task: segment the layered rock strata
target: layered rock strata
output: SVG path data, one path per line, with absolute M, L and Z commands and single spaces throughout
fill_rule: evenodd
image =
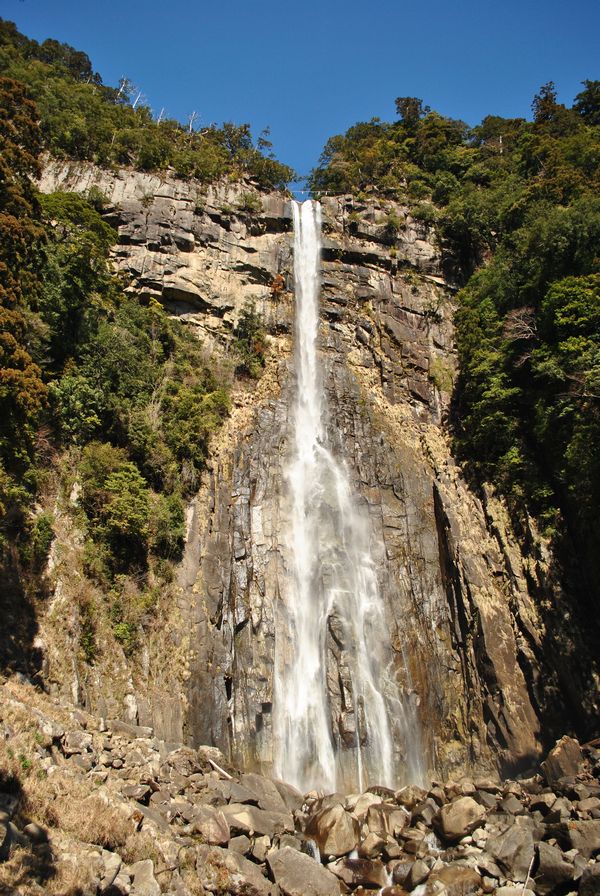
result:
M 456 368 L 452 327 L 453 291 L 443 279 L 440 253 L 431 231 L 412 219 L 406 207 L 343 197 L 323 200 L 325 245 L 322 265 L 322 327 L 319 341 L 329 408 L 329 437 L 339 457 L 344 459 L 359 500 L 367 507 L 372 525 L 373 548 L 399 684 L 419 705 L 427 767 L 442 775 L 452 770 L 526 769 L 539 756 L 544 737 L 552 731 L 552 710 L 566 697 L 560 693 L 561 660 L 547 646 L 552 643 L 552 606 L 558 593 L 548 574 L 550 559 L 532 525 L 519 547 L 502 504 L 491 493 L 477 496 L 467 486 L 452 457 L 444 428 Z M 272 756 L 273 658 L 277 640 L 276 603 L 285 586 L 289 559 L 280 532 L 289 522 L 286 479 L 293 389 L 290 206 L 282 194 L 261 194 L 247 183 L 204 186 L 166 176 L 102 171 L 90 165 L 48 162 L 41 183 L 42 190 L 99 190 L 107 197 L 106 217 L 118 227 L 114 266 L 129 276 L 129 288 L 144 300 L 155 298 L 191 325 L 215 356 L 227 356 L 233 323 L 248 300 L 263 314 L 271 338 L 267 371 L 256 388 L 241 383 L 232 415 L 215 441 L 198 498 L 190 509 L 188 550 L 180 573 L 179 624 L 186 637 L 186 692 L 153 697 L 153 681 L 134 682 L 132 719 L 152 725 L 166 739 L 183 738 L 191 746 L 209 742 L 246 767 L 269 772 Z M 595 712 L 594 658 L 573 666 L 566 711 L 574 723 Z M 329 620 L 328 646 L 333 670 L 327 685 L 340 731 L 357 710 L 344 686 L 335 618 Z M 101 677 L 85 697 L 92 708 L 111 683 Z M 542 730 L 542 715 L 550 720 L 548 732 Z

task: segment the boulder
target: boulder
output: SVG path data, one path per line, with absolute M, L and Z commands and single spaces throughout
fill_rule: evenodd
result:
M 200 835 L 205 843 L 212 845 L 222 845 L 227 843 L 230 838 L 230 826 L 223 812 L 218 808 L 206 805 L 200 805 L 195 807 L 193 816 L 191 822 L 191 828 L 192 832 Z
M 272 896 L 274 889 L 272 885 L 263 875 L 258 866 L 235 851 L 214 846 L 202 845 L 197 847 L 196 856 L 196 868 L 200 884 L 207 890 L 213 893 L 226 893 L 232 896 Z
M 241 786 L 246 788 L 250 793 L 256 797 L 257 805 L 264 810 L 279 812 L 287 812 L 288 808 L 280 792 L 275 783 L 271 780 L 258 774 L 252 773 L 241 774 L 240 781 Z
M 381 803 L 369 807 L 366 817 L 366 821 L 369 831 L 383 837 L 387 835 L 394 837 L 399 836 L 409 824 L 410 816 L 404 808 L 385 803 Z
M 276 833 L 294 832 L 294 824 L 292 816 L 288 813 L 265 811 L 251 805 L 232 803 L 222 807 L 222 812 L 231 830 L 236 833 L 247 834 L 251 836 L 255 834 L 268 836 L 272 838 Z
M 439 870 L 432 871 L 425 886 L 425 896 L 436 896 L 443 887 L 447 896 L 469 896 L 478 892 L 481 887 L 482 881 L 480 876 L 474 869 L 454 864 L 445 866 Z
M 548 835 L 556 838 L 563 849 L 575 849 L 588 860 L 600 850 L 600 819 L 591 819 L 589 820 L 572 820 L 548 826 Z
M 587 867 L 582 874 L 579 886 L 579 896 L 600 896 L 600 864 L 596 864 Z
M 529 825 L 514 823 L 508 829 L 496 836 L 489 839 L 486 843 L 485 850 L 496 862 L 510 880 L 525 883 L 534 857 L 534 841 L 532 831 Z
M 541 766 L 547 782 L 550 786 L 566 777 L 575 776 L 581 772 L 584 762 L 584 758 L 578 741 L 570 737 L 566 736 L 558 740 Z
M 316 842 L 322 855 L 330 855 L 338 857 L 348 853 L 356 848 L 359 840 L 359 829 L 358 822 L 348 813 L 344 810 L 343 806 L 337 804 L 318 812 L 309 819 L 305 831 L 308 837 L 312 837 Z
M 310 857 L 287 846 L 268 856 L 267 861 L 270 871 L 283 896 L 340 896 L 340 885 L 337 877 Z
M 133 884 L 131 890 L 131 896 L 160 896 L 160 887 L 154 876 L 154 867 L 152 859 L 147 859 L 133 864 L 129 867 L 129 871 L 133 879 Z
M 539 865 L 535 878 L 535 890 L 541 896 L 545 896 L 563 885 L 573 881 L 576 873 L 573 865 L 565 861 L 562 850 L 545 842 L 540 842 L 538 846 Z
M 434 825 L 445 842 L 450 843 L 456 842 L 474 830 L 479 824 L 486 814 L 485 808 L 469 796 L 461 797 L 442 807 L 433 819 Z
M 328 865 L 328 869 L 353 890 L 359 886 L 370 889 L 379 889 L 387 885 L 389 880 L 385 867 L 381 861 L 377 859 L 354 858 L 346 856 Z

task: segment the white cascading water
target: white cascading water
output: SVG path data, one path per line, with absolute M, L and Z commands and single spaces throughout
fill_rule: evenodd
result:
M 325 427 L 326 407 L 318 358 L 321 207 L 318 202 L 293 203 L 296 316 L 296 354 L 297 394 L 293 417 L 293 458 L 287 473 L 292 504 L 287 546 L 292 570 L 284 624 L 285 634 L 278 637 L 274 691 L 274 773 L 305 792 L 316 787 L 332 793 L 338 786 L 363 789 L 371 783 L 394 785 L 398 781 L 397 757 L 402 756 L 404 778 L 415 782 L 422 778 L 420 737 L 414 702 L 400 694 L 390 667 L 390 650 L 375 566 L 370 549 L 370 523 L 367 512 L 361 512 L 352 493 L 347 473 L 328 448 Z M 339 678 L 346 726 L 344 739 L 331 713 L 327 675 Z M 328 628 L 338 651 L 336 669 L 328 658 Z M 400 733 L 402 744 L 393 743 Z

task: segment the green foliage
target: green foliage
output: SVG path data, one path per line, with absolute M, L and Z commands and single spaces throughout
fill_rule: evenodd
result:
M 235 372 L 245 374 L 255 379 L 259 378 L 265 365 L 266 335 L 261 316 L 257 313 L 254 302 L 248 301 L 241 313 L 233 332 L 234 339 L 233 346 L 239 360 Z
M 51 545 L 54 538 L 54 519 L 51 513 L 43 512 L 36 517 L 30 536 L 31 542 L 31 559 L 35 569 L 41 570 L 47 561 Z
M 224 177 L 236 179 L 249 175 L 262 188 L 283 188 L 295 177 L 292 169 L 276 160 L 270 151 L 271 144 L 262 137 L 255 144 L 248 125 L 223 124 L 220 128 L 213 125 L 196 130 L 171 119 L 155 120 L 149 107 L 140 101 L 132 85 L 124 78 L 119 89 L 103 85 L 100 76 L 94 72 L 86 54 L 52 40 L 40 44 L 19 33 L 13 23 L 0 19 L 0 74 L 25 83 L 38 106 L 44 145 L 53 155 L 76 159 L 88 159 L 102 165 L 132 165 L 141 170 L 161 170 L 171 166 L 179 176 L 211 181 Z
M 532 102 L 533 121 L 488 116 L 473 129 L 430 110 L 417 98 L 401 97 L 395 103 L 400 120 L 388 124 L 377 119 L 358 124 L 327 142 L 318 168 L 310 175 L 313 190 L 356 191 L 376 187 L 380 194 L 405 198 L 414 218 L 436 227 L 446 273 L 461 287 L 455 319 L 460 368 L 454 394 L 454 443 L 469 472 L 478 480 L 489 479 L 507 496 L 516 515 L 526 506 L 553 532 L 562 518 L 594 568 L 600 548 L 600 520 L 596 511 L 600 497 L 600 199 L 600 82 L 586 80 L 571 109 L 559 103 L 553 82 L 543 85 Z M 440 371 L 432 370 L 432 378 L 437 382 Z

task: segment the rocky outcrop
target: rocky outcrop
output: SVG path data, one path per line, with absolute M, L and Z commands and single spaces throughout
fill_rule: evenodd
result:
M 546 610 L 558 591 L 549 574 L 551 557 L 532 525 L 519 547 L 502 503 L 490 491 L 475 496 L 452 457 L 444 428 L 456 366 L 452 329 L 453 292 L 442 276 L 440 255 L 432 233 L 397 204 L 340 197 L 324 199 L 321 350 L 329 410 L 329 438 L 337 454 L 345 459 L 358 498 L 371 518 L 373 548 L 392 651 L 392 672 L 404 694 L 418 706 L 426 766 L 438 773 L 527 769 L 536 761 L 566 698 L 573 719 L 592 717 L 597 700 L 593 656 L 582 659 L 568 691 L 559 693 L 562 660 L 553 650 Z M 273 662 L 276 642 L 281 643 L 280 599 L 287 587 L 289 560 L 281 534 L 289 520 L 285 472 L 289 456 L 290 411 L 294 386 L 291 361 L 293 316 L 290 211 L 284 195 L 259 193 L 249 184 L 208 185 L 131 171 L 105 172 L 90 165 L 48 162 L 40 185 L 44 190 L 97 188 L 106 196 L 106 216 L 119 230 L 113 261 L 142 301 L 155 298 L 193 327 L 215 357 L 226 357 L 232 327 L 246 301 L 253 300 L 271 334 L 267 370 L 257 386 L 239 385 L 231 417 L 214 440 L 209 465 L 189 516 L 188 550 L 181 569 L 175 622 L 185 669 L 180 689 L 139 684 L 130 721 L 151 725 L 165 740 L 183 738 L 191 747 L 210 742 L 241 765 L 268 773 L 272 763 Z M 345 686 L 334 617 L 329 620 L 329 696 L 343 741 L 346 722 L 355 710 Z M 96 707 L 101 690 L 111 692 L 107 676 L 86 692 L 87 706 Z

